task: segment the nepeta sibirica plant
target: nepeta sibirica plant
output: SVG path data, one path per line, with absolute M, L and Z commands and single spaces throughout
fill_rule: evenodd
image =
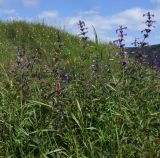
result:
M 91 65 L 92 73 L 93 77 L 95 77 L 99 69 L 99 64 L 98 63 L 99 59 L 98 56 L 95 56 L 93 59 L 93 64 Z
M 86 43 L 88 38 L 87 34 L 88 32 L 88 28 L 86 26 L 85 22 L 80 20 L 79 20 L 78 24 L 80 32 L 79 35 L 80 38 L 83 43 L 83 49 L 87 48 L 86 47 Z
M 143 33 L 143 38 L 141 42 L 138 42 L 138 39 L 140 38 L 135 38 L 134 42 L 132 43 L 130 43 L 136 47 L 141 47 L 141 48 L 149 44 L 146 42 L 145 42 L 152 30 L 152 28 L 154 28 L 156 27 L 152 25 L 156 22 L 155 21 L 151 19 L 154 17 L 154 14 L 149 13 L 151 12 L 146 12 L 148 13 L 143 14 L 143 17 L 147 17 L 146 21 L 144 22 L 146 26 L 146 28 L 140 32 Z
M 130 44 L 133 45 L 135 47 L 139 47 L 140 44 L 138 40 L 140 38 L 135 38 L 133 43 Z
M 122 57 L 124 55 L 125 47 L 125 42 L 124 44 L 125 39 L 123 38 L 128 34 L 124 33 L 124 30 L 128 29 L 126 28 L 128 27 L 118 26 L 120 27 L 116 30 L 116 34 L 117 33 L 119 38 L 113 42 L 116 44 L 117 44 L 117 45 L 120 49 Z
M 146 57 L 145 52 L 144 54 L 143 48 L 149 44 L 145 41 L 148 39 L 151 32 L 154 27 L 155 29 L 155 26 L 153 25 L 155 22 L 156 21 L 152 20 L 154 16 L 155 15 L 150 13 L 150 12 L 146 12 L 148 13 L 142 14 L 144 15 L 142 16 L 147 18 L 145 22 L 144 22 L 146 26 L 146 28 L 140 32 L 143 34 L 143 38 L 142 41 L 138 42 L 138 38 L 135 38 L 134 42 L 132 43 L 130 43 L 136 47 L 140 48 L 140 50 L 138 49 L 136 53 L 136 58 L 142 62 L 144 62 Z
M 59 61 L 61 57 L 61 53 L 63 49 L 64 43 L 64 42 L 61 36 L 60 35 L 59 31 L 56 35 L 56 40 L 54 44 L 54 54 L 56 55 L 55 60 L 55 62 L 58 62 Z
M 143 17 L 147 17 L 146 21 L 144 22 L 146 26 L 146 28 L 140 32 L 143 33 L 143 39 L 141 43 L 140 41 L 140 46 L 143 47 L 147 45 L 148 43 L 145 42 L 147 38 L 148 38 L 150 33 L 152 30 L 152 28 L 156 27 L 152 25 L 156 22 L 151 19 L 154 17 L 154 14 L 149 13 L 151 12 L 146 12 L 148 13 L 143 14 Z
M 124 32 L 127 28 L 128 27 L 119 26 L 119 27 L 116 31 L 116 32 L 118 35 L 118 39 L 114 41 L 113 41 L 120 49 L 120 51 L 118 55 L 123 59 L 122 64 L 123 66 L 127 65 L 128 61 L 125 60 L 126 56 L 124 55 L 126 55 L 125 48 L 125 39 L 124 39 L 127 34 Z
M 12 69 L 11 70 L 11 74 L 14 79 L 14 81 L 13 82 L 18 91 L 22 94 L 24 99 L 25 98 L 30 97 L 30 92 L 29 94 L 30 89 L 29 85 L 28 85 L 30 81 L 29 80 L 29 70 L 31 65 L 30 64 L 29 60 L 27 56 L 26 48 L 22 45 L 20 46 L 18 46 L 17 55 L 17 57 L 16 64 L 14 64 Z

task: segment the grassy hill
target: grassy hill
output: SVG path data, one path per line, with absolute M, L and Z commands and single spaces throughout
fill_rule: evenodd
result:
M 96 39 L 96 43 L 89 41 L 83 42 L 79 38 L 57 29 L 40 24 L 31 24 L 23 22 L 18 22 L 6 23 L 0 22 L 0 127 L 0 157 L 27 158 L 114 158 L 133 158 L 137 157 L 144 158 L 160 157 L 160 104 L 159 100 L 160 92 L 160 82 L 157 70 L 146 67 L 139 63 L 129 59 L 129 64 L 125 66 L 119 58 L 115 56 L 117 49 L 114 45 L 108 44 L 100 44 Z

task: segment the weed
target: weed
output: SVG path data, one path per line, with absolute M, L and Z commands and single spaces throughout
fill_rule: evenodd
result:
M 114 43 L 116 43 L 120 49 L 120 56 L 124 57 L 125 51 L 125 42 L 124 44 L 125 39 L 123 38 L 128 34 L 124 33 L 124 30 L 128 29 L 126 28 L 128 27 L 118 26 L 120 27 L 116 30 L 116 34 L 117 32 L 118 34 L 119 39 L 115 40 Z
M 143 38 L 142 42 L 140 42 L 141 47 L 145 47 L 144 46 L 148 44 L 144 41 L 149 37 L 149 35 L 151 31 L 152 27 L 156 27 L 152 25 L 156 22 L 152 20 L 152 17 L 154 17 L 154 14 L 152 14 L 149 12 L 145 13 L 147 14 L 143 14 L 143 17 L 147 17 L 146 21 L 144 23 L 146 24 L 146 28 L 140 32 L 143 33 Z
M 141 62 L 145 63 L 148 61 L 146 61 L 146 57 L 147 57 L 144 51 L 144 47 L 148 45 L 148 42 L 147 44 L 146 39 L 148 39 L 150 34 L 152 30 L 152 28 L 156 27 L 152 25 L 156 22 L 155 21 L 151 19 L 154 17 L 154 14 L 152 14 L 149 12 L 145 13 L 147 14 L 143 14 L 143 17 L 147 17 L 146 21 L 144 22 L 146 26 L 146 28 L 140 32 L 143 34 L 143 38 L 142 41 L 138 41 L 138 38 L 135 38 L 135 40 L 132 44 L 133 46 L 134 44 L 134 46 L 139 48 L 136 52 L 136 60 L 138 60 L 138 62 L 143 63 Z

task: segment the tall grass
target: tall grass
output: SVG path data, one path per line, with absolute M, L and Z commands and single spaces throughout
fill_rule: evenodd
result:
M 39 24 L 28 24 L 24 22 L 16 22 L 0 25 L 0 32 L 9 46 L 4 47 L 7 53 L 1 62 L 0 73 L 0 108 L 1 112 L 0 119 L 0 147 L 0 157 L 30 158 L 34 157 L 41 158 L 66 158 L 115 158 L 134 157 L 147 158 L 160 157 L 160 141 L 159 137 L 160 127 L 160 115 L 159 111 L 160 104 L 159 100 L 160 92 L 160 84 L 158 76 L 155 71 L 145 66 L 136 64 L 131 62 L 126 68 L 119 64 L 119 60 L 115 55 L 116 48 L 111 45 L 96 43 L 90 41 L 86 42 L 85 54 L 86 56 L 85 60 L 81 60 L 81 53 L 83 49 L 82 41 L 78 38 L 50 27 L 43 26 Z M 16 63 L 17 46 L 20 46 L 20 64 Z M 95 63 L 98 68 L 93 76 L 93 66 Z M 27 50 L 24 56 L 22 45 Z M 59 48 L 59 44 L 64 44 Z M 38 47 L 40 52 L 37 52 Z M 101 51 L 101 56 L 98 51 Z M 5 31 L 1 32 L 4 28 Z

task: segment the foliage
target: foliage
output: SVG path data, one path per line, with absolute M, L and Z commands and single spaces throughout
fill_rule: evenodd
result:
M 84 42 L 77 37 L 68 34 L 59 30 L 39 24 L 30 24 L 23 22 L 14 22 L 12 23 L 0 23 L 1 43 L 0 47 L 1 52 L 0 83 L 0 126 L 0 144 L 1 157 L 32 158 L 32 157 L 43 158 L 66 158 L 98 158 L 149 157 L 160 157 L 160 141 L 159 137 L 160 127 L 160 104 L 159 100 L 160 92 L 160 86 L 159 75 L 156 70 L 151 69 L 138 63 L 132 62 L 125 67 L 119 63 L 119 59 L 115 55 L 115 51 L 118 50 L 114 45 L 110 45 L 85 41 L 85 60 L 80 57 L 83 50 Z

